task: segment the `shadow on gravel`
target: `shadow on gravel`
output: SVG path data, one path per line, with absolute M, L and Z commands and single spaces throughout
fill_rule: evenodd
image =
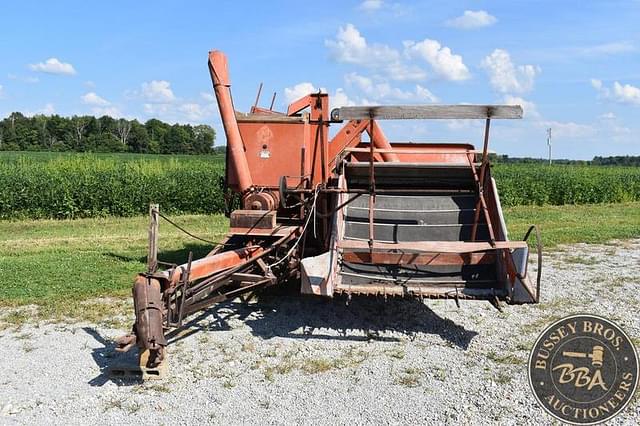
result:
M 478 333 L 472 330 L 468 330 L 448 319 L 440 317 L 426 305 L 417 300 L 405 299 L 379 299 L 368 297 L 354 297 L 347 306 L 345 298 L 325 299 L 300 296 L 261 296 L 259 303 L 248 304 L 237 302 L 227 302 L 205 311 L 190 320 L 182 331 L 169 334 L 169 345 L 200 331 L 218 331 L 230 329 L 229 320 L 240 320 L 250 327 L 254 335 L 266 339 L 277 337 L 300 339 L 317 339 L 359 341 L 375 340 L 384 341 L 399 341 L 400 337 L 387 335 L 393 333 L 398 333 L 412 337 L 419 333 L 437 335 L 451 344 L 466 350 L 472 340 Z
M 110 376 L 110 369 L 116 364 L 136 365 L 138 361 L 134 350 L 126 353 L 120 353 L 115 351 L 115 343 L 101 336 L 94 328 L 88 327 L 83 327 L 82 330 L 94 338 L 98 342 L 104 346 L 92 349 L 92 356 L 95 362 L 100 369 L 100 374 L 88 382 L 92 386 L 101 386 L 110 381 L 120 386 L 125 386 L 138 384 L 142 381 L 138 379 L 129 379 L 115 378 Z

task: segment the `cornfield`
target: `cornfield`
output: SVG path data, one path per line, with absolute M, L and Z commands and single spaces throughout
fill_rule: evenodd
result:
M 207 213 L 222 212 L 225 208 L 222 194 L 224 162 L 211 157 L 155 158 L 148 159 L 143 156 L 133 161 L 130 156 L 103 156 L 78 154 L 73 156 L 55 156 L 46 160 L 25 156 L 0 162 L 0 218 L 69 218 L 111 216 L 129 216 L 141 214 L 147 211 L 149 202 L 159 203 L 166 213 Z
M 640 200 L 640 167 L 558 165 L 530 164 L 499 164 L 493 168 L 492 173 L 495 178 L 502 204 L 506 206 L 523 205 L 552 205 L 624 202 Z
M 65 155 L 52 155 L 12 154 L 0 156 L 0 219 L 25 218 L 68 218 L 110 216 L 132 216 L 146 213 L 150 202 L 159 203 L 164 212 L 175 214 L 185 213 L 202 214 L 224 212 L 223 187 L 224 164 L 221 156 L 137 156 L 83 154 Z M 609 203 L 640 200 L 640 168 L 626 167 L 584 166 L 525 164 L 498 164 L 493 167 L 492 173 L 496 180 L 503 206 L 523 205 Z

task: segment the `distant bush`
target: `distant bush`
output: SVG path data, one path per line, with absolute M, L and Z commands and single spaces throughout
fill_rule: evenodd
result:
M 223 188 L 224 156 L 175 156 L 110 154 L 2 153 L 0 157 L 0 219 L 21 218 L 69 218 L 107 216 L 126 216 L 146 214 L 149 202 L 159 203 L 163 211 L 172 214 L 190 213 L 199 214 L 220 213 L 224 211 Z M 503 206 L 525 205 L 603 203 L 640 200 L 640 168 L 529 164 L 496 164 L 492 169 Z

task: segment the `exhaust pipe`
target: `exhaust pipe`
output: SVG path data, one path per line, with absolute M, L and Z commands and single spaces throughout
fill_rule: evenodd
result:
M 230 167 L 237 180 L 236 184 L 232 185 L 231 189 L 237 192 L 243 193 L 253 186 L 252 178 L 245 153 L 244 145 L 239 130 L 235 116 L 235 112 L 231 98 L 227 59 L 223 52 L 215 50 L 209 52 L 208 65 L 217 101 L 221 116 L 226 137 L 230 163 L 226 167 Z

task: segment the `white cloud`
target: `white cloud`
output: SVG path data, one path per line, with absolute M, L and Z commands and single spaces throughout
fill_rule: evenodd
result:
M 201 121 L 206 117 L 211 115 L 210 108 L 203 107 L 199 104 L 195 103 L 184 103 L 178 107 L 178 111 L 182 113 L 188 120 L 193 121 Z
M 52 103 L 48 103 L 44 105 L 44 107 L 35 111 L 31 111 L 27 110 L 22 113 L 26 116 L 31 117 L 37 115 L 52 115 L 56 113 L 54 105 Z
M 636 105 L 640 105 L 640 88 L 629 84 L 622 84 L 617 81 L 614 82 L 612 87 L 606 87 L 601 80 L 595 79 L 591 79 L 591 84 L 599 93 L 602 98 L 609 99 L 616 102 Z
M 217 110 L 214 97 L 211 93 L 203 92 L 199 93 L 198 99 L 184 99 L 175 95 L 171 87 L 171 82 L 164 80 L 151 80 L 153 81 L 143 82 L 139 91 L 131 91 L 126 94 L 130 99 L 142 99 L 143 103 L 142 108 L 145 115 L 151 117 L 157 118 L 170 123 L 183 123 L 198 124 L 213 121 Z
M 603 86 L 602 81 L 598 79 L 593 79 L 593 78 L 590 80 L 591 86 L 598 90 L 601 90 Z
M 611 112 L 603 113 L 599 117 L 601 129 L 605 137 L 610 137 L 612 136 L 614 140 L 629 140 L 625 138 L 633 133 L 631 129 L 623 125 L 623 123 L 617 118 L 615 114 Z
M 348 97 L 342 88 L 337 88 L 335 94 L 329 98 L 330 104 L 330 109 L 337 108 L 344 106 L 353 106 L 357 104 Z
M 383 0 L 366 0 L 362 2 L 361 2 L 359 6 L 359 10 L 360 9 L 367 12 L 371 12 L 377 10 L 381 8 L 383 4 Z
M 39 78 L 32 76 L 22 76 L 10 73 L 6 76 L 10 79 L 20 81 L 26 83 L 34 84 L 39 82 Z
M 577 53 L 587 56 L 593 56 L 612 55 L 630 52 L 637 50 L 634 44 L 626 41 L 620 41 L 618 42 L 613 42 L 578 48 Z
M 1 99 L 4 95 L 4 89 L 2 85 L 0 85 L 0 97 Z
M 62 62 L 56 58 L 52 57 L 43 62 L 35 64 L 30 64 L 29 68 L 34 71 L 62 75 L 75 75 L 76 71 L 72 64 Z
M 484 58 L 481 65 L 489 74 L 491 85 L 498 91 L 504 93 L 524 93 L 533 89 L 535 78 L 541 71 L 538 66 L 530 65 L 523 65 L 515 66 L 512 62 L 509 54 L 506 50 L 500 49 L 495 49 L 491 54 Z
M 119 118 L 124 116 L 120 109 L 113 105 L 107 100 L 101 97 L 94 92 L 89 92 L 82 96 L 81 97 L 82 103 L 91 106 L 91 111 L 94 116 L 98 117 L 105 116 L 109 116 L 115 118 Z
M 110 105 L 110 102 L 96 94 L 95 92 L 89 92 L 82 96 L 81 95 L 81 99 L 84 104 L 95 106 L 106 106 Z
M 498 19 L 483 10 L 476 11 L 466 10 L 461 16 L 449 20 L 445 22 L 446 25 L 455 28 L 467 30 L 490 26 L 496 23 Z
M 521 97 L 509 95 L 504 95 L 503 102 L 508 105 L 520 105 L 523 109 L 523 117 L 528 118 L 540 118 L 540 115 L 537 110 L 535 103 L 526 100 Z
M 397 51 L 383 44 L 375 44 L 369 45 L 365 39 L 353 24 L 348 24 L 344 27 L 340 27 L 335 40 L 326 40 L 325 45 L 329 48 L 331 56 L 338 62 L 372 66 L 381 65 L 388 62 L 398 60 L 400 55 Z
M 596 130 L 593 126 L 571 122 L 547 121 L 540 121 L 539 125 L 544 128 L 552 128 L 554 138 L 586 138 L 595 135 Z
M 423 59 L 430 64 L 436 74 L 448 80 L 457 81 L 465 80 L 470 78 L 470 74 L 460 55 L 453 54 L 450 48 L 441 45 L 437 40 L 426 39 L 420 42 L 408 41 L 404 42 L 406 54 L 411 57 L 418 57 Z
M 151 81 L 142 83 L 141 87 L 142 89 L 141 93 L 143 98 L 149 103 L 169 103 L 175 101 L 176 98 L 172 90 L 168 81 L 162 80 L 153 80 Z
M 312 93 L 317 93 L 318 89 L 310 82 L 301 82 L 290 88 L 285 88 L 284 93 L 285 99 L 288 104 L 301 98 Z M 324 92 L 326 90 L 322 89 L 320 90 Z
M 55 114 L 55 109 L 52 103 L 47 103 L 40 112 L 44 115 L 51 115 Z
M 417 86 L 416 84 L 415 92 L 418 99 L 433 103 L 438 102 L 439 100 L 435 95 L 426 88 L 418 84 Z
M 376 101 L 408 101 L 431 102 L 437 102 L 438 98 L 434 95 L 426 88 L 420 85 L 416 85 L 414 91 L 406 91 L 396 87 L 392 87 L 387 81 L 378 81 L 374 82 L 371 78 L 360 75 L 354 72 L 345 75 L 346 83 L 357 88 L 366 96 Z
M 105 116 L 109 116 L 115 118 L 120 118 L 124 116 L 120 110 L 116 107 L 112 106 L 109 106 L 105 107 L 96 107 L 92 108 L 92 112 L 94 116 L 98 117 Z
M 329 93 L 325 88 L 316 88 L 311 82 L 301 82 L 290 88 L 284 88 L 284 94 L 285 100 L 287 104 L 297 100 L 304 96 L 314 93 L 322 92 L 323 93 Z M 349 98 L 342 88 L 337 88 L 335 92 L 329 95 L 330 109 L 337 108 L 343 106 L 351 106 L 356 105 L 356 102 Z
M 166 117 L 167 115 L 172 109 L 170 104 L 161 104 L 143 103 L 143 109 L 145 114 L 160 117 Z
M 620 102 L 633 104 L 640 105 L 640 88 L 627 84 L 623 85 L 616 81 L 613 86 L 613 95 L 614 99 Z
M 203 104 L 191 101 L 181 103 L 177 101 L 172 103 L 143 103 L 143 110 L 146 115 L 158 118 L 171 123 L 185 123 L 198 124 L 213 121 L 217 110 L 216 104 L 211 103 Z
M 414 65 L 407 64 L 400 60 L 402 56 L 399 51 L 384 44 L 369 44 L 354 25 L 348 24 L 344 27 L 340 27 L 334 40 L 325 40 L 325 45 L 329 50 L 330 57 L 337 62 L 357 65 L 378 70 L 383 72 L 391 78 L 395 80 L 406 81 L 416 81 L 426 79 L 426 73 L 420 68 Z
M 216 99 L 213 93 L 207 92 L 201 92 L 200 95 L 200 97 L 204 100 L 208 102 L 215 102 L 216 100 Z

